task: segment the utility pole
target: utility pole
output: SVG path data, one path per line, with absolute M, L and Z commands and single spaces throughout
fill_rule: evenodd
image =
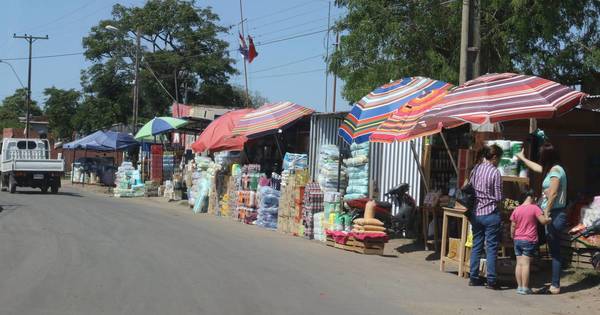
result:
M 27 88 L 26 111 L 26 120 L 25 135 L 27 139 L 29 138 L 30 120 L 30 115 L 31 93 L 31 83 L 32 49 L 32 45 L 36 40 L 41 39 L 47 40 L 49 39 L 48 35 L 43 37 L 30 35 L 25 34 L 21 36 L 17 36 L 16 34 L 13 34 L 13 38 L 24 39 L 29 43 L 29 47 L 28 70 L 28 84 Z
M 243 56 L 244 64 L 244 68 L 245 88 L 245 106 L 249 108 L 249 97 L 248 84 L 247 71 L 246 58 L 247 57 Z M 243 39 L 245 42 L 244 26 L 243 9 L 242 0 L 239 1 L 240 5 L 240 17 L 242 41 Z
M 459 86 L 467 81 L 467 67 L 469 36 L 469 12 L 470 0 L 463 0 L 462 8 L 461 33 L 460 54 L 459 77 Z
M 331 1 L 329 1 L 328 18 L 328 25 L 326 41 L 326 68 L 329 61 L 329 42 L 331 25 Z M 325 99 L 324 106 L 325 112 L 327 112 L 328 98 L 328 77 L 329 73 L 327 69 L 325 71 Z
M 337 75 L 334 71 L 333 91 L 332 112 L 336 112 L 336 91 L 337 79 Z M 339 44 L 339 32 L 336 32 L 336 51 L 338 50 Z
M 476 78 L 480 75 L 480 47 L 481 43 L 480 34 L 480 0 L 463 0 L 462 9 L 461 32 L 460 58 L 459 77 L 459 84 L 462 84 L 469 80 Z
M 137 132 L 138 108 L 139 110 L 139 87 L 140 89 L 139 80 L 139 64 L 141 45 L 140 41 L 141 39 L 141 29 L 139 26 L 136 30 L 136 42 L 135 65 L 135 72 L 134 76 L 135 80 L 134 88 L 133 107 L 133 134 L 135 135 Z

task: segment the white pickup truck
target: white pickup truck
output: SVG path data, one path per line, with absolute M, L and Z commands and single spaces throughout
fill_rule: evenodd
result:
M 61 178 L 64 172 L 64 160 L 60 159 L 50 159 L 50 153 L 49 142 L 44 139 L 28 139 L 4 138 L 2 144 L 1 152 L 0 183 L 0 189 L 3 191 L 7 190 L 11 193 L 16 193 L 16 186 L 39 188 L 44 194 L 50 189 L 52 193 L 57 193 L 61 185 Z

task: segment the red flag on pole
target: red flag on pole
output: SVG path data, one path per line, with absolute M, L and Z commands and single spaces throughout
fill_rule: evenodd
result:
M 252 37 L 249 34 L 248 36 L 249 46 L 247 54 L 247 58 L 250 64 L 258 55 L 258 53 L 255 48 Z
M 244 59 L 248 59 L 248 51 L 245 40 L 244 39 L 241 33 L 239 33 L 239 49 L 240 53 Z

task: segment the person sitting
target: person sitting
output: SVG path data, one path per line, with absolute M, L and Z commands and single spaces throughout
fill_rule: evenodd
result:
M 527 295 L 533 293 L 529 286 L 530 264 L 536 250 L 538 241 L 537 236 L 537 224 L 538 222 L 544 225 L 548 224 L 551 220 L 548 215 L 543 213 L 541 209 L 534 203 L 533 192 L 531 191 L 525 193 L 523 203 L 513 211 L 510 218 L 511 222 L 511 235 L 514 241 L 514 247 L 517 263 L 515 270 L 515 275 L 518 286 L 517 291 L 518 294 Z

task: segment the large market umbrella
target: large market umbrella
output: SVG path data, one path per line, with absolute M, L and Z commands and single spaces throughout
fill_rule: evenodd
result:
M 248 113 L 241 119 L 232 132 L 234 136 L 244 135 L 250 138 L 254 138 L 269 134 L 276 134 L 279 129 L 283 129 L 300 119 L 311 114 L 315 111 L 313 110 L 288 101 L 263 105 L 255 110 Z
M 442 89 L 447 89 L 450 85 L 445 82 L 422 77 L 408 77 L 384 85 L 374 90 L 354 105 L 350 112 L 345 118 L 340 128 L 339 132 L 346 142 L 350 143 L 354 142 L 361 143 L 368 141 L 372 133 L 396 110 L 411 100 L 433 90 Z
M 485 75 L 467 82 L 446 95 L 444 99 L 423 116 L 419 124 L 424 125 L 438 124 L 456 119 L 478 125 L 488 123 L 495 123 L 512 120 L 533 118 L 548 119 L 556 117 L 566 113 L 578 105 L 587 94 L 572 89 L 559 83 L 535 76 L 523 75 L 511 73 L 496 73 Z M 445 124 L 443 127 L 448 128 Z
M 147 138 L 164 133 L 175 130 L 187 123 L 187 121 L 181 119 L 170 117 L 155 117 L 150 121 L 143 126 L 136 134 L 134 138 L 137 139 L 142 139 Z
M 244 145 L 247 141 L 247 137 L 243 135 L 237 136 L 232 136 L 232 131 L 242 118 L 247 114 L 253 111 L 252 109 L 241 109 L 229 112 L 211 122 L 192 145 L 192 149 L 196 152 L 202 152 L 208 150 L 212 152 L 225 151 L 241 151 Z
M 370 140 L 374 142 L 382 142 L 387 143 L 395 141 L 405 141 L 439 132 L 443 124 L 419 124 L 419 122 L 424 115 L 442 100 L 449 93 L 449 89 L 453 86 L 449 85 L 442 88 L 429 92 L 422 96 L 413 99 L 403 106 L 398 109 L 371 134 Z M 445 122 L 446 127 L 454 127 L 464 124 L 464 121 L 453 119 L 448 119 Z

